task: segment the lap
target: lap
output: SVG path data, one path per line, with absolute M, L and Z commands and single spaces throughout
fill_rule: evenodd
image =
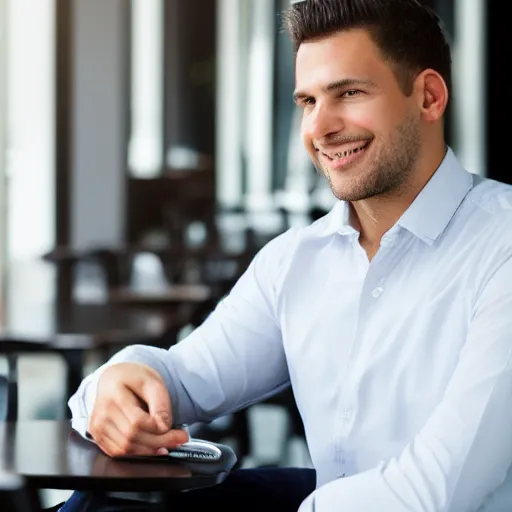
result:
M 217 509 L 238 508 L 245 511 L 257 510 L 261 512 L 264 506 L 265 512 L 296 512 L 304 499 L 315 489 L 316 481 L 316 474 L 314 470 L 302 468 L 275 468 L 238 469 L 232 472 L 223 483 L 212 487 L 184 492 L 171 496 L 169 500 L 169 512 L 174 512 Z M 79 492 L 75 492 L 59 511 L 64 512 L 150 512 L 161 509 L 157 505 L 129 500 L 115 499 L 103 496 Z

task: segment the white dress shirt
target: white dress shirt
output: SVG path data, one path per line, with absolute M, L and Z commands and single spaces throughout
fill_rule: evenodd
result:
M 264 246 L 231 292 L 197 330 L 169 350 L 137 345 L 118 352 L 107 364 L 124 361 L 143 362 L 160 372 L 170 392 L 176 424 L 210 420 L 266 398 L 291 384 L 304 424 L 309 451 L 317 474 L 317 489 L 302 504 L 299 512 L 423 512 L 512 511 L 512 501 L 512 403 L 512 187 L 466 172 L 449 147 L 444 161 L 410 207 L 384 237 L 371 264 L 358 241 L 358 232 L 348 224 L 349 203 L 339 202 L 326 216 L 307 227 L 291 229 Z M 85 379 L 69 403 L 75 428 L 84 435 L 93 404 L 98 377 L 105 365 Z

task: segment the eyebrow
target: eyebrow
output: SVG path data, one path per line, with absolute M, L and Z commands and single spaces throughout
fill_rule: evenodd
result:
M 359 86 L 364 86 L 372 88 L 376 88 L 377 86 L 373 81 L 365 79 L 347 78 L 337 81 L 333 82 L 322 88 L 322 92 L 331 92 L 350 87 Z M 293 99 L 296 103 L 302 99 L 311 97 L 311 95 L 303 91 L 295 91 L 293 95 Z

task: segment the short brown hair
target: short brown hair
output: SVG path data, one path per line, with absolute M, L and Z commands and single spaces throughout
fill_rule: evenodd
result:
M 451 89 L 451 50 L 440 19 L 432 8 L 425 4 L 425 0 L 304 0 L 293 2 L 283 15 L 284 26 L 290 37 L 296 53 L 303 42 L 328 36 L 337 32 L 358 28 L 365 29 L 378 47 L 383 57 L 391 63 L 400 86 L 406 95 L 411 93 L 414 79 L 419 72 L 428 68 L 437 71 L 443 78 L 449 90 Z

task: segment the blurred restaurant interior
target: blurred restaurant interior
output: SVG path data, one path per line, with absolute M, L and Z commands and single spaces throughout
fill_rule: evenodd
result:
M 300 114 L 292 99 L 294 76 L 292 48 L 280 24 L 280 14 L 290 0 L 0 0 L 0 328 L 0 420 L 67 418 L 66 401 L 83 377 L 124 346 L 137 342 L 167 347 L 181 340 L 202 321 L 229 290 L 258 250 L 268 241 L 292 226 L 307 224 L 328 212 L 335 202 L 326 181 L 317 174 L 300 142 Z M 498 128 L 498 103 L 503 101 L 505 47 L 500 44 L 500 6 L 494 0 L 431 0 L 446 27 L 453 49 L 454 88 L 447 120 L 448 140 L 469 171 L 512 184 L 512 173 L 497 161 L 505 131 Z M 300 419 L 289 391 L 209 425 L 191 426 L 199 437 L 232 444 L 242 465 L 309 465 Z M 50 490 L 45 497 L 50 504 L 59 499 Z

